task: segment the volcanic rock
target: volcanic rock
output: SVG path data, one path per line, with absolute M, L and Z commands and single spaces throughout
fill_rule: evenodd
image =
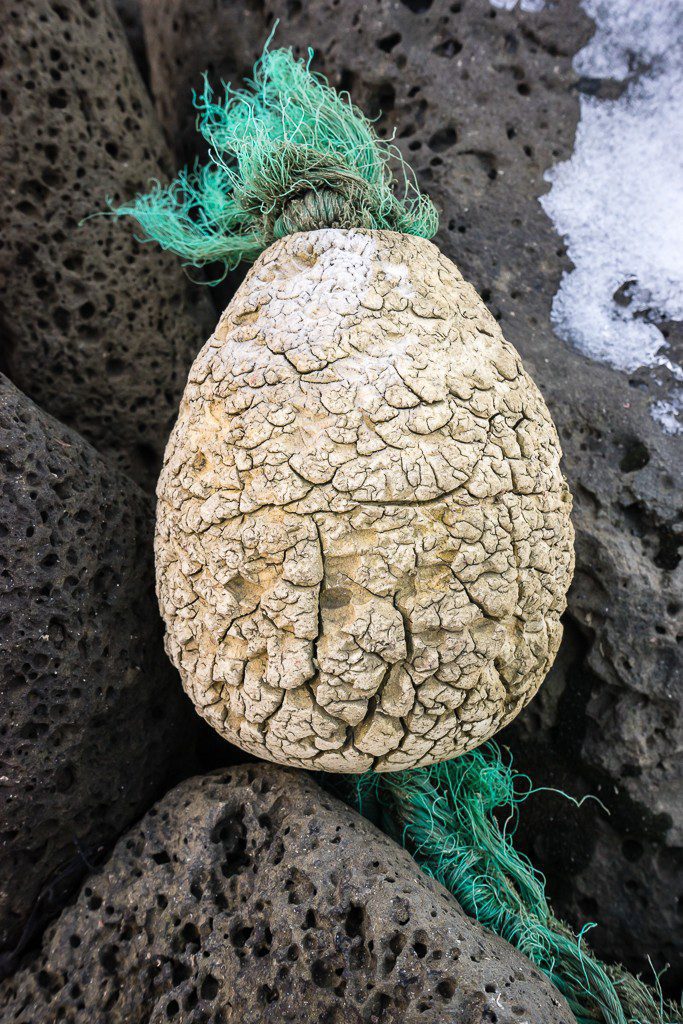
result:
M 151 178 L 168 175 L 172 163 L 119 20 L 107 0 L 8 0 L 0 10 L 0 88 L 3 122 L 0 154 L 3 170 L 0 211 L 3 234 L 0 250 L 0 317 L 4 338 L 2 369 L 38 404 L 80 433 L 151 490 L 191 360 L 205 338 L 210 325 L 207 296 L 190 284 L 176 258 L 135 240 L 131 224 L 108 216 L 82 219 L 107 210 L 107 198 L 126 199 L 147 186 Z
M 562 997 L 524 956 L 465 916 L 456 901 L 440 885 L 423 875 L 407 853 L 337 800 L 323 793 L 306 774 L 255 764 L 191 779 L 174 789 L 120 840 L 109 861 L 85 883 L 76 901 L 46 933 L 40 954 L 0 988 L 0 1017 L 15 1024 L 47 1024 L 64 1018 L 76 1024 L 198 1024 L 288 1022 L 292 1024 L 371 1024 L 374 1020 L 394 1024 L 570 1024 L 572 1017 Z
M 2 652 L 0 712 L 0 945 L 4 970 L 12 967 L 11 948 L 23 946 L 64 903 L 83 873 L 125 828 L 149 807 L 169 782 L 176 780 L 191 748 L 195 716 L 182 696 L 179 680 L 163 652 L 161 623 L 155 599 L 152 560 L 153 513 L 150 501 L 127 477 L 107 464 L 87 442 L 40 410 L 0 374 L 0 648 Z

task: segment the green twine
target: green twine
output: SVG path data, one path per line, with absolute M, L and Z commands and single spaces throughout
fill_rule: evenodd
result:
M 512 841 L 520 804 L 533 792 L 528 778 L 505 763 L 497 744 L 490 743 L 459 758 L 425 768 L 389 773 L 369 772 L 359 776 L 333 781 L 349 802 L 409 850 L 422 870 L 439 881 L 455 896 L 465 912 L 516 947 L 544 972 L 566 999 L 579 1024 L 674 1024 L 683 1020 L 681 1008 L 663 1001 L 657 980 L 654 989 L 623 969 L 602 964 L 589 950 L 583 938 L 590 925 L 575 935 L 567 925 L 555 918 L 547 902 L 544 879 L 525 856 L 516 850 Z
M 135 217 L 149 239 L 182 257 L 186 264 L 197 267 L 219 260 L 228 271 L 242 261 L 253 261 L 274 239 L 292 231 L 323 227 L 369 227 L 432 237 L 438 228 L 438 215 L 430 199 L 419 192 L 413 173 L 395 145 L 379 138 L 372 125 L 345 93 L 337 94 L 324 77 L 311 71 L 312 49 L 307 60 L 296 59 L 289 49 L 268 50 L 267 46 L 244 89 L 235 89 L 223 82 L 224 98 L 217 100 L 205 76 L 203 94 L 194 96 L 198 129 L 210 145 L 210 163 L 182 171 L 170 185 L 155 184 L 152 192 L 114 210 L 115 215 Z

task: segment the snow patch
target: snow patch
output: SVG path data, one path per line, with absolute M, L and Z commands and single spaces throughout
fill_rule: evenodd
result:
M 490 0 L 491 5 L 500 9 L 507 10 L 513 10 L 518 4 L 520 10 L 531 13 L 538 13 L 546 9 L 548 3 L 544 0 Z
M 575 57 L 574 68 L 581 76 L 624 81 L 624 92 L 614 101 L 583 94 L 573 156 L 545 173 L 553 188 L 540 202 L 565 240 L 575 269 L 564 275 L 551 312 L 558 334 L 590 357 L 630 372 L 642 366 L 666 366 L 676 379 L 683 381 L 683 369 L 666 358 L 667 343 L 654 321 L 683 319 L 683 45 L 683 4 L 678 0 L 659 0 L 655 3 L 635 3 L 631 0 L 582 0 L 582 6 L 597 25 L 594 37 Z M 669 402 L 661 400 L 653 405 L 653 417 L 669 432 L 682 430 L 683 393 Z M 496 6 L 513 6 L 509 0 L 497 0 Z

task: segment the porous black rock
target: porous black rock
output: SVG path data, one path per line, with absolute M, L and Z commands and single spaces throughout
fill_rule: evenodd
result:
M 151 490 L 190 364 L 212 326 L 207 296 L 189 282 L 177 258 L 135 240 L 133 223 L 109 217 L 83 218 L 107 209 L 107 198 L 126 200 L 172 170 L 172 162 L 120 22 L 108 0 L 8 0 L 0 6 L 0 89 L 3 129 L 0 142 L 3 182 L 0 197 L 2 240 L 0 250 L 0 318 L 3 334 L 2 369 L 38 404 L 75 429 Z
M 481 1024 L 570 1024 L 572 1017 L 562 997 L 524 956 L 468 918 L 444 888 L 422 874 L 408 854 L 342 803 L 324 793 L 305 773 L 254 764 L 188 780 L 170 793 L 119 841 L 109 861 L 86 882 L 76 901 L 46 933 L 40 954 L 0 988 L 0 1018 L 20 1024 L 44 1024 L 61 1019 L 81 1024 L 191 1024 L 290 1022 L 294 1024 Z
M 12 950 L 25 947 L 72 894 L 82 874 L 98 860 L 121 831 L 143 813 L 185 766 L 191 749 L 195 715 L 181 694 L 180 682 L 163 652 L 161 624 L 155 599 L 152 560 L 153 507 L 148 497 L 121 472 L 110 467 L 87 442 L 40 410 L 0 374 L 0 698 L 0 960 L 3 971 L 13 967 Z
M 273 44 L 315 48 L 315 65 L 377 121 L 380 134 L 396 130 L 396 141 L 442 212 L 438 244 L 478 289 L 538 383 L 558 425 L 575 506 L 577 571 L 565 624 L 565 639 L 558 664 L 535 700 L 502 739 L 513 746 L 517 765 L 530 771 L 539 785 L 560 785 L 576 796 L 596 792 L 610 813 L 590 802 L 577 809 L 553 794 L 539 794 L 525 805 L 520 839 L 547 876 L 556 911 L 577 926 L 597 920 L 589 941 L 602 956 L 651 975 L 648 953 L 658 968 L 675 961 L 683 822 L 680 757 L 681 632 L 680 491 L 673 470 L 680 462 L 679 444 L 651 419 L 649 405 L 661 392 L 647 370 L 628 375 L 586 359 L 554 336 L 549 313 L 562 273 L 570 268 L 563 244 L 537 200 L 548 188 L 543 172 L 571 154 L 579 110 L 579 94 L 588 86 L 572 71 L 572 57 L 588 40 L 593 27 L 576 0 L 560 0 L 539 12 L 497 9 L 487 0 L 385 0 L 369 5 L 351 0 L 303 4 L 280 0 L 217 9 L 209 0 L 142 1 L 153 91 L 162 122 L 177 141 L 183 160 L 192 155 L 191 89 L 200 85 L 200 72 L 208 67 L 214 80 L 239 78 L 258 55 L 276 17 L 281 18 Z M 675 995 L 681 990 L 682 972 L 673 966 L 662 982 Z M 677 325 L 661 325 L 675 343 Z
M 137 66 L 143 79 L 147 81 L 149 72 L 147 61 L 139 0 L 114 0 L 114 6 L 122 24 Z

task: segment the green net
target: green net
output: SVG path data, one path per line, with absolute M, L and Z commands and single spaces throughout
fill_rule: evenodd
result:
M 657 980 L 652 988 L 622 968 L 604 965 L 590 952 L 584 938 L 588 926 L 577 935 L 553 915 L 546 898 L 544 879 L 525 856 L 516 850 L 512 840 L 521 804 L 533 791 L 529 779 L 507 764 L 496 744 L 490 743 L 461 757 L 426 768 L 380 774 L 371 771 L 360 776 L 335 778 L 330 786 L 409 850 L 423 871 L 445 885 L 468 914 L 516 947 L 544 972 L 564 996 L 579 1024 L 674 1024 L 683 1020 L 682 1008 L 663 1001 Z
M 369 227 L 432 237 L 438 228 L 438 215 L 430 199 L 420 193 L 413 174 L 395 145 L 379 138 L 372 125 L 345 93 L 338 94 L 322 76 L 311 71 L 312 50 L 306 60 L 296 59 L 289 49 L 266 50 L 254 68 L 253 77 L 241 90 L 224 84 L 224 97 L 218 100 L 205 77 L 203 93 L 195 98 L 198 128 L 210 146 L 210 163 L 181 172 L 169 186 L 157 183 L 151 192 L 113 210 L 118 215 L 135 217 L 148 239 L 181 256 L 187 265 L 198 267 L 218 261 L 228 270 L 242 261 L 253 261 L 274 239 L 292 231 L 323 227 Z

